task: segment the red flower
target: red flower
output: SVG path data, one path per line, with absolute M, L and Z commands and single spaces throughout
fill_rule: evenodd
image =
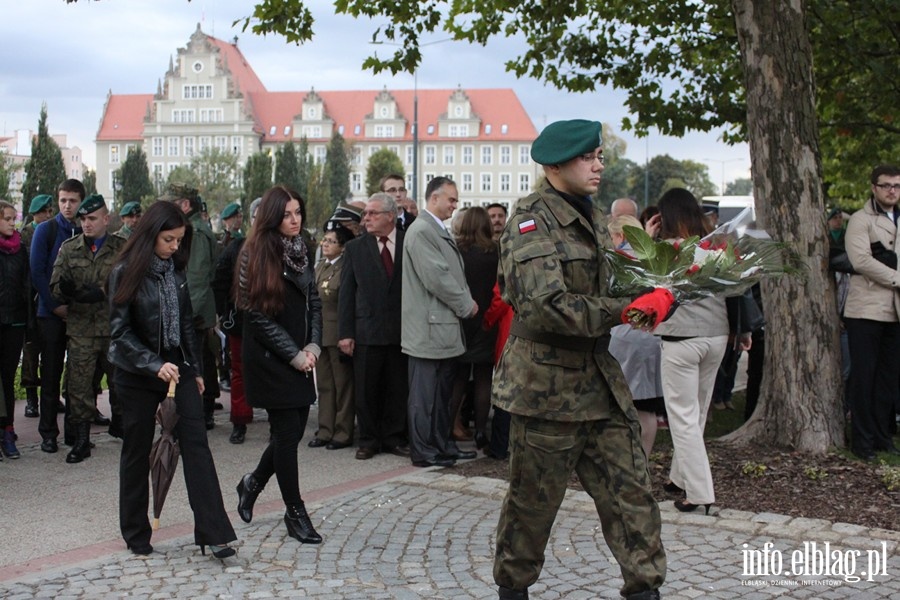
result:
M 699 243 L 698 247 L 704 250 L 709 250 L 711 246 L 711 241 L 709 240 L 704 240 Z

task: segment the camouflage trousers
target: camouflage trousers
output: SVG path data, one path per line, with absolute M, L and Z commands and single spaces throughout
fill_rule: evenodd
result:
M 114 415 L 122 415 L 112 376 L 112 366 L 109 362 L 107 356 L 110 341 L 109 337 L 70 337 L 68 341 L 66 370 L 68 374 L 67 390 L 68 396 L 69 417 L 72 423 L 92 422 L 96 411 L 96 397 L 95 374 L 99 368 L 107 376 L 107 380 L 111 410 Z
M 586 492 L 593 498 L 600 520 L 604 539 L 620 566 L 624 582 L 620 592 L 624 595 L 660 588 L 666 576 L 666 556 L 660 539 L 661 521 L 658 506 L 651 493 L 651 483 L 645 455 L 640 444 L 639 424 L 628 419 L 613 402 L 611 418 L 607 420 L 576 422 L 549 421 L 515 414 L 511 415 L 510 440 L 510 483 L 498 523 L 493 574 L 497 585 L 522 591 L 538 580 L 544 561 L 545 549 L 572 470 L 576 472 Z

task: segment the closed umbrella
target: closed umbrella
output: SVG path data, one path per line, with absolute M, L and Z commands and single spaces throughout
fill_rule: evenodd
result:
M 151 479 L 153 490 L 153 511 L 154 517 L 152 526 L 154 530 L 158 529 L 161 511 L 176 470 L 178 463 L 180 451 L 175 435 L 175 427 L 179 419 L 174 398 L 176 386 L 176 382 L 172 379 L 169 383 L 169 387 L 166 397 L 157 410 L 156 418 L 161 427 L 160 437 L 154 443 L 150 454 L 151 474 Z

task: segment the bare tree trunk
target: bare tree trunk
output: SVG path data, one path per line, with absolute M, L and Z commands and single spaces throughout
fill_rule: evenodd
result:
M 744 72 L 755 201 L 762 224 L 775 239 L 791 243 L 808 264 L 807 279 L 787 277 L 765 285 L 766 321 L 765 379 L 756 413 L 746 425 L 723 440 L 738 443 L 755 442 L 822 454 L 830 447 L 844 445 L 840 371 L 839 331 L 833 278 L 827 268 L 828 247 L 824 214 L 824 198 L 818 142 L 812 52 L 805 24 L 805 0 L 732 0 Z

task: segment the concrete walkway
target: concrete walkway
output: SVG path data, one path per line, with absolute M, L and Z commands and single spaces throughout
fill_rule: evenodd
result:
M 203 598 L 444 599 L 497 597 L 491 574 L 495 527 L 506 483 L 493 479 L 459 477 L 450 469 L 414 469 L 402 458 L 386 455 L 367 461 L 355 461 L 352 448 L 334 452 L 300 445 L 301 484 L 312 519 L 325 540 L 321 546 L 303 545 L 286 536 L 277 486 L 270 485 L 261 496 L 252 525 L 231 516 L 239 538 L 237 556 L 224 561 L 202 556 L 193 544 L 191 518 L 182 481 L 176 480 L 162 516 L 163 526 L 152 539 L 156 552 L 149 557 L 135 557 L 126 551 L 118 533 L 116 486 L 119 443 L 103 434 L 96 435 L 94 456 L 79 465 L 64 464 L 65 450 L 52 456 L 41 452 L 26 432 L 35 419 L 16 419 L 22 443 L 22 459 L 0 463 L 0 533 L 4 550 L 0 555 L 0 597 L 10 599 L 53 598 Z M 678 513 L 665 501 L 663 539 L 668 554 L 669 574 L 662 591 L 664 598 L 764 599 L 773 598 L 900 598 L 900 533 L 816 520 L 720 509 L 710 516 Z M 584 493 L 569 491 L 552 534 L 542 577 L 530 590 L 533 599 L 617 598 L 622 577 L 602 538 L 592 500 Z M 245 445 L 229 445 L 227 415 L 217 414 L 220 425 L 209 434 L 228 508 L 236 505 L 234 486 L 240 476 L 252 467 L 267 438 L 265 422 L 252 425 Z

